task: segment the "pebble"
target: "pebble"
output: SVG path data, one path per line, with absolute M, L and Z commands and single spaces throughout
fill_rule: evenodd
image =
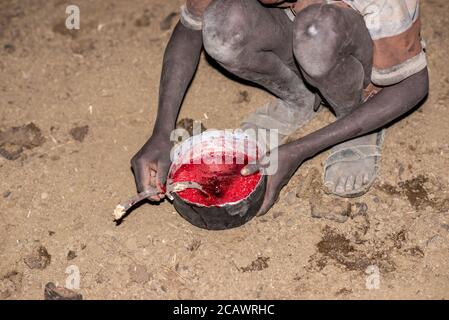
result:
M 278 218 L 284 214 L 282 211 L 275 211 L 272 216 L 273 216 L 273 219 L 277 219 Z
M 10 43 L 4 45 L 4 49 L 7 53 L 11 54 L 15 52 L 16 48 L 13 44 L 8 44 Z
M 295 204 L 298 200 L 297 196 L 296 198 L 296 193 L 294 191 L 290 191 L 285 195 L 284 200 L 286 204 L 291 205 Z
M 67 255 L 67 260 L 69 261 L 75 259 L 77 256 L 75 251 L 71 250 L 70 250 Z
M 46 268 L 51 262 L 51 255 L 50 255 L 45 247 L 41 245 L 34 247 L 33 252 L 32 252 L 23 259 L 26 265 L 31 269 L 37 269 L 42 270 Z

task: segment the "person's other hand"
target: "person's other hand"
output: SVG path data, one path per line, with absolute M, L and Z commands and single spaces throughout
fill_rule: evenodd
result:
M 278 148 L 278 167 L 275 174 L 267 176 L 267 184 L 263 203 L 256 216 L 261 216 L 267 213 L 276 202 L 282 189 L 289 181 L 297 169 L 302 163 L 304 159 L 300 154 L 295 153 L 289 145 L 284 145 Z M 249 164 L 241 170 L 241 174 L 245 176 L 253 174 L 258 171 L 263 172 L 263 167 L 269 165 L 265 158 L 257 164 Z
M 153 196 L 149 198 L 150 200 L 159 201 L 165 197 L 165 186 L 171 162 L 170 157 L 170 152 L 173 145 L 172 142 L 167 139 L 156 137 L 153 135 L 133 157 L 131 160 L 131 166 L 134 174 L 137 190 L 139 193 L 147 190 L 151 188 L 156 188 L 160 191 L 159 195 Z

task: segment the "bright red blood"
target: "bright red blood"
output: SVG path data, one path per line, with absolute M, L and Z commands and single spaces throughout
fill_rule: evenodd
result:
M 190 202 L 208 206 L 213 206 L 220 205 L 232 202 L 236 202 L 245 198 L 254 190 L 261 177 L 260 172 L 249 176 L 243 176 L 239 173 L 246 164 L 236 164 L 235 156 L 232 164 L 225 164 L 223 159 L 223 164 L 206 164 L 202 162 L 199 164 L 190 163 L 181 165 L 177 171 L 173 174 L 173 182 L 177 182 L 190 181 L 199 183 L 209 195 L 206 194 L 196 189 L 187 189 L 177 193 L 180 197 Z

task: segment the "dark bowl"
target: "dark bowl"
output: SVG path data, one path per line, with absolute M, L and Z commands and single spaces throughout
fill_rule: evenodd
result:
M 186 220 L 197 227 L 209 230 L 222 230 L 234 228 L 241 226 L 251 220 L 258 212 L 263 202 L 265 193 L 267 176 L 263 175 L 253 191 L 245 198 L 237 202 L 218 206 L 204 206 L 190 202 L 180 197 L 177 193 L 173 193 L 173 204 L 178 213 Z

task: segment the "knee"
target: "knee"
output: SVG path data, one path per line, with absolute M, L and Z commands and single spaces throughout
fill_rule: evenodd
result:
M 297 16 L 295 20 L 294 33 L 294 43 L 293 47 L 295 56 L 302 70 L 308 75 L 313 78 L 318 78 L 324 76 L 329 73 L 335 64 L 336 57 L 339 53 L 339 49 L 342 41 L 340 30 L 338 15 L 339 15 L 338 8 L 332 5 L 321 5 L 312 5 L 301 11 Z
M 233 63 L 247 42 L 248 35 L 250 30 L 247 21 L 247 17 L 245 1 L 237 0 L 228 0 L 226 1 L 214 1 L 207 9 L 203 18 L 203 38 L 204 48 L 210 56 L 219 62 L 226 64 Z

